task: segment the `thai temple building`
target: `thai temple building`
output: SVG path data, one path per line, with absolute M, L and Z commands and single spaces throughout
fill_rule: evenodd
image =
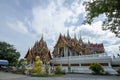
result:
M 29 63 L 30 64 L 34 64 L 35 58 L 36 56 L 40 56 L 40 58 L 43 63 L 44 64 L 45 64 L 52 59 L 51 58 L 50 50 L 48 49 L 46 41 L 44 41 L 43 36 L 42 36 L 40 41 L 35 42 L 34 46 L 30 49 L 28 49 L 28 51 L 25 56 L 25 57 Z
M 68 36 L 64 36 L 61 34 L 60 33 L 59 38 L 54 48 L 54 49 L 53 53 L 54 57 L 65 57 L 69 55 L 70 56 L 74 56 L 85 55 L 96 54 L 100 54 L 105 52 L 104 46 L 101 42 L 101 44 L 97 44 L 96 42 L 96 44 L 92 43 L 91 44 L 89 40 L 88 43 L 84 43 L 81 37 L 80 38 L 78 41 L 76 38 L 77 37 L 71 38 L 68 33 Z
M 105 71 L 111 74 L 117 74 L 116 70 L 117 70 L 120 64 L 120 57 L 116 58 L 111 58 L 111 56 L 108 56 L 109 53 L 106 53 L 105 50 L 103 43 L 91 43 L 88 39 L 88 42 L 84 42 L 81 36 L 82 35 L 79 35 L 79 39 L 76 38 L 76 35 L 74 35 L 74 38 L 71 38 L 70 34 L 69 36 L 69 31 L 68 31 L 66 36 L 61 34 L 60 34 L 56 44 L 55 43 L 54 49 L 52 53 L 50 53 L 50 51 L 47 46 L 46 41 L 44 41 L 43 36 L 42 36 L 40 41 L 35 42 L 34 46 L 30 49 L 28 49 L 28 51 L 25 57 L 29 63 L 28 68 L 34 66 L 35 57 L 38 56 L 40 56 L 41 61 L 42 59 L 43 64 L 50 63 L 51 68 L 54 69 L 55 69 L 56 66 L 60 66 L 63 71 L 68 72 L 85 73 L 89 73 L 93 72 L 89 69 L 90 64 L 94 62 L 96 62 L 100 63 L 103 67 Z
M 69 72 L 85 73 L 89 73 L 93 72 L 89 69 L 90 64 L 94 62 L 97 62 L 101 64 L 106 72 L 109 72 L 111 74 L 115 74 L 117 73 L 115 69 L 113 69 L 113 64 L 115 63 L 116 67 L 118 67 L 120 63 L 119 61 L 118 63 L 114 60 L 112 60 L 111 56 L 108 56 L 105 52 L 104 46 L 103 43 L 91 43 L 88 39 L 88 41 L 86 44 L 82 39 L 80 34 L 80 37 L 78 41 L 76 37 L 74 34 L 74 38 L 71 38 L 69 34 L 69 33 L 68 31 L 67 36 L 60 34 L 57 42 L 54 47 L 54 49 L 52 53 L 53 55 L 53 59 L 49 62 L 51 62 L 53 67 L 57 66 L 61 66 L 62 70 L 66 72 L 67 72 L 71 71 Z M 120 59 L 119 60 L 120 62 Z

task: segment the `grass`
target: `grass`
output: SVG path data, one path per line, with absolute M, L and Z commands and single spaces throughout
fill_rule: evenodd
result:
M 57 77 L 65 75 L 66 74 L 45 74 L 37 73 L 35 74 L 31 74 L 31 77 Z

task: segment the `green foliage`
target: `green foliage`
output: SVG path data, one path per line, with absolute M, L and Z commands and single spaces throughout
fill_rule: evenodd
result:
M 118 71 L 118 75 L 120 75 L 120 68 L 118 68 L 117 73 Z
M 55 69 L 55 74 L 62 74 L 61 67 L 59 66 L 58 65 Z
M 18 65 L 18 67 L 22 66 L 22 62 L 23 64 L 25 60 L 22 58 L 18 61 L 17 67 Z
M 96 62 L 97 63 L 91 63 L 90 67 L 88 68 L 92 70 L 94 74 L 102 74 L 104 70 L 101 64 L 100 64 Z
M 11 70 L 12 73 L 19 74 L 25 74 L 25 68 L 24 67 L 21 69 L 15 70 Z
M 31 73 L 34 71 L 32 69 L 30 72 L 32 77 L 48 77 L 61 76 L 65 74 L 65 73 L 62 72 L 60 66 L 57 66 L 55 69 L 55 74 L 48 74 L 49 68 L 48 64 L 45 68 L 46 72 L 47 73 L 42 72 L 44 73 L 39 72 L 35 73 Z
M 52 75 L 39 73 L 35 73 L 30 76 L 35 77 L 50 77 L 54 75 Z
M 20 54 L 14 47 L 14 46 L 8 43 L 4 42 L 0 42 L 0 59 L 4 59 L 9 61 L 9 65 L 16 65 L 18 60 L 20 56 Z
M 103 30 L 109 30 L 114 33 L 116 34 L 116 36 L 120 38 L 120 1 L 118 0 L 88 0 L 90 1 L 85 1 L 84 4 L 86 6 L 85 8 L 87 13 L 86 18 L 84 21 L 84 23 L 86 23 L 91 24 L 95 18 L 100 16 L 101 15 L 105 15 L 106 17 L 103 22 Z
M 47 65 L 46 64 L 45 69 L 45 70 L 48 75 L 49 71 L 49 66 Z

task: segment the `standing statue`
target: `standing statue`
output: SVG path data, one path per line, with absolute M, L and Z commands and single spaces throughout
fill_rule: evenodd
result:
M 38 73 L 42 72 L 42 61 L 41 61 L 39 56 L 36 56 L 35 60 L 35 64 L 33 69 L 33 73 Z

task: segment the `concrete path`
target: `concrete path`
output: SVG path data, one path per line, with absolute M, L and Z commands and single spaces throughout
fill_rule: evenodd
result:
M 0 80 L 8 79 L 19 78 L 25 78 L 27 76 L 16 74 L 5 72 L 1 72 L 0 70 Z
M 22 75 L 14 74 L 10 73 L 0 72 L 0 80 L 120 80 L 120 76 L 101 76 L 97 75 L 85 74 L 67 74 L 63 76 L 57 77 L 31 77 Z

